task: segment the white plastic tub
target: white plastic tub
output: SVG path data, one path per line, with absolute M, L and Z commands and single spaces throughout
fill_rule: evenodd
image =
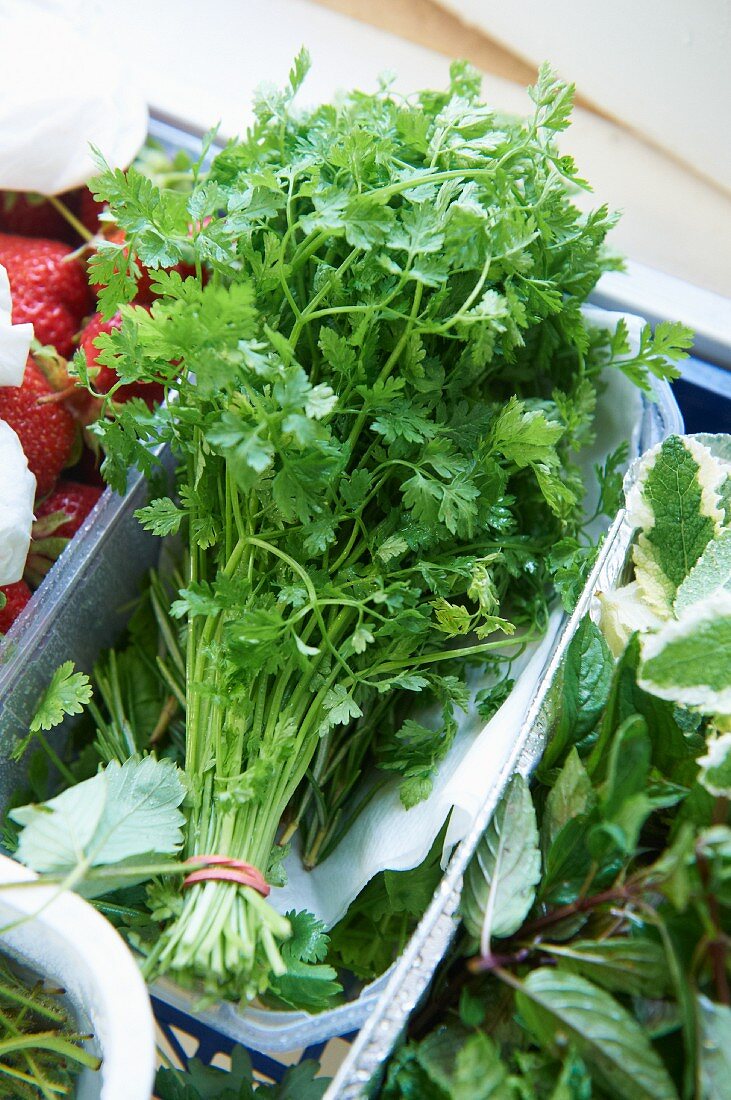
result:
M 151 1100 L 155 1070 L 154 1020 L 146 988 L 133 956 L 111 924 L 77 895 L 59 891 L 55 886 L 15 886 L 7 884 L 31 882 L 37 876 L 10 858 L 0 855 L 0 950 L 64 989 L 68 1006 L 84 1031 L 94 1034 L 88 1048 L 103 1060 L 100 1071 L 83 1070 L 76 1087 L 76 1100 Z

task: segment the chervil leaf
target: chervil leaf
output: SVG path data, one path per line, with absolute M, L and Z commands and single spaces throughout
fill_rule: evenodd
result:
M 329 938 L 325 933 L 323 924 L 306 911 L 288 913 L 287 917 L 292 928 L 292 935 L 282 948 L 282 957 L 287 970 L 270 983 L 270 996 L 276 1001 L 292 1007 L 309 1011 L 319 1011 L 329 1006 L 342 989 L 337 980 L 337 973 L 331 966 L 323 965 L 321 961 L 327 953 Z
M 74 671 L 74 662 L 68 661 L 57 668 L 42 696 L 30 725 L 30 731 L 50 730 L 61 723 L 65 717 L 82 713 L 84 706 L 91 700 L 92 690 L 89 678 L 86 674 Z
M 342 685 L 338 685 L 329 691 L 324 700 L 325 720 L 328 725 L 347 724 L 351 719 L 360 717 L 362 713 L 361 709 L 353 698 Z
M 561 424 L 548 421 L 540 410 L 528 410 L 522 402 L 515 398 L 511 398 L 504 410 L 500 413 L 492 429 L 492 440 L 495 450 L 520 469 L 535 463 L 545 463 L 550 467 L 555 460 L 555 446 L 563 434 L 564 429 Z
M 165 447 L 173 454 L 174 486 L 154 489 L 140 519 L 182 551 L 146 603 L 149 638 L 136 634 L 159 707 L 145 730 L 129 716 L 128 691 L 103 693 L 96 746 L 106 757 L 124 755 L 124 745 L 153 744 L 185 766 L 187 837 L 195 849 L 212 836 L 225 854 L 267 871 L 280 827 L 296 830 L 307 866 L 327 858 L 348 828 L 360 829 L 361 785 L 371 764 L 392 773 L 405 807 L 426 798 L 458 732 L 457 710 L 470 710 L 476 693 L 466 671 L 489 657 L 490 698 L 477 701 L 484 710 L 500 702 L 512 680 L 509 659 L 484 639 L 519 628 L 531 642 L 542 633 L 555 589 L 572 605 L 594 553 L 583 533 L 581 452 L 596 436 L 601 372 L 620 368 L 644 386 L 649 373 L 666 373 L 666 355 L 682 352 L 682 334 L 664 328 L 633 343 L 621 325 L 613 334 L 592 323 L 581 307 L 604 271 L 617 266 L 603 245 L 614 218 L 603 206 L 586 214 L 572 200 L 578 170 L 554 140 L 568 122 L 572 90 L 541 69 L 530 119 L 515 119 L 480 100 L 480 76 L 463 63 L 452 66 L 450 88 L 403 96 L 385 79 L 374 93 L 346 92 L 330 104 L 293 108 L 309 62 L 302 53 L 283 88 L 259 88 L 248 133 L 215 152 L 210 134 L 197 161 L 178 159 L 169 173 L 102 169 L 97 191 L 125 238 L 102 244 L 91 264 L 107 316 L 121 310 L 122 325 L 100 339 L 99 362 L 141 396 L 102 403 L 103 417 L 89 427 L 104 452 L 103 477 L 122 494 L 131 465 L 159 484 Z M 290 924 L 263 898 L 213 882 L 184 896 L 172 881 L 149 890 L 158 944 L 137 937 L 151 976 L 168 968 L 216 999 L 262 997 L 285 965 Z M 334 993 L 320 963 L 291 959 L 289 998 L 321 1008 Z M 419 722 L 409 708 L 420 693 L 437 706 L 433 718 Z M 611 458 L 604 473 L 606 508 L 617 487 L 619 462 Z M 146 267 L 154 303 L 132 306 Z M 167 399 L 152 410 L 144 397 L 148 384 L 162 385 Z M 389 958 L 389 949 L 376 946 L 360 973 Z M 78 376 L 93 384 L 88 367 L 78 363 Z
M 154 500 L 149 505 L 137 510 L 135 515 L 145 529 L 159 536 L 163 536 L 176 533 L 179 529 L 181 521 L 185 513 L 169 498 L 165 497 Z

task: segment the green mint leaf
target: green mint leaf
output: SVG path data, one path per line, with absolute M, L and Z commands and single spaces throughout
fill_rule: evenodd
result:
M 574 940 L 566 944 L 543 944 L 542 948 L 546 953 L 555 957 L 561 969 L 587 978 L 608 991 L 642 997 L 660 998 L 671 991 L 671 982 L 666 955 L 661 943 L 646 938 L 623 936 L 618 938 Z
M 701 1037 L 700 1048 L 700 1069 L 702 1093 L 704 1100 L 723 1100 L 731 1077 L 731 1007 L 715 1003 L 703 994 L 699 994 L 697 999 L 698 1015 Z
M 580 976 L 541 967 L 529 974 L 516 995 L 516 1005 L 524 1024 L 540 1044 L 555 1055 L 561 1054 L 555 1039 L 562 1034 L 584 1060 L 608 1094 L 632 1096 L 636 1100 L 677 1100 L 677 1092 L 663 1064 L 644 1033 L 630 1014 L 611 995 Z
M 548 851 L 562 828 L 572 819 L 585 814 L 592 808 L 595 801 L 591 780 L 574 745 L 570 751 L 559 774 L 553 783 L 547 797 L 541 827 L 543 852 Z
M 478 1032 L 468 1037 L 458 1051 L 455 1059 L 453 1077 L 450 1083 L 450 1100 L 502 1100 L 513 1100 L 515 1093 L 509 1078 L 509 1069 L 502 1060 L 497 1046 L 494 1040 L 485 1034 Z
M 539 841 L 535 811 L 527 784 L 519 774 L 511 782 L 500 802 L 478 846 L 466 872 L 461 907 L 464 923 L 471 935 L 480 941 L 481 954 L 488 955 L 492 937 L 505 937 L 517 931 L 532 906 L 541 869 Z
M 561 704 L 558 718 L 541 765 L 542 775 L 562 758 L 562 754 L 572 742 L 579 741 L 594 729 L 608 700 L 614 671 L 612 656 L 601 632 L 587 615 L 579 625 L 569 645 L 562 672 L 561 695 Z

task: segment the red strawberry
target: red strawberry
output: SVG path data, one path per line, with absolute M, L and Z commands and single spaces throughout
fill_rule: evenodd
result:
M 85 355 L 89 367 L 98 367 L 98 373 L 92 383 L 96 392 L 107 393 L 119 378 L 116 372 L 110 367 L 98 364 L 99 349 L 95 342 L 97 337 L 103 333 L 109 333 L 121 326 L 122 322 L 121 314 L 117 313 L 109 320 L 104 320 L 98 312 L 89 321 L 80 334 L 79 344 Z M 133 397 L 142 397 L 150 407 L 163 400 L 164 388 L 158 383 L 133 382 L 123 386 L 114 393 L 114 399 L 123 402 Z
M 89 231 L 95 234 L 99 231 L 100 225 L 99 216 L 106 207 L 104 203 L 97 202 L 88 188 L 84 187 L 81 191 L 80 206 L 80 220 Z
M 36 517 L 32 531 L 32 541 L 24 572 L 25 580 L 33 587 L 37 587 L 70 541 L 76 534 L 102 494 L 102 489 L 70 481 L 61 481 L 53 491 L 36 510 Z
M 65 241 L 76 247 L 81 243 L 80 236 L 65 217 L 46 198 L 31 193 L 13 192 L 6 191 L 0 194 L 0 230 L 25 237 L 44 238 Z M 79 189 L 61 194 L 58 199 L 74 214 L 78 213 L 80 202 L 80 194 Z
M 74 419 L 62 403 L 57 401 L 55 392 L 33 360 L 28 358 L 22 387 L 0 387 L 0 418 L 5 420 L 18 435 L 30 469 L 34 473 L 37 483 L 37 497 L 41 498 L 50 492 L 71 455 L 76 438 L 76 427 Z
M 0 610 L 0 633 L 5 634 L 31 598 L 32 593 L 25 581 L 21 580 L 14 583 L 0 587 L 0 591 L 4 594 L 6 601 L 4 605 Z
M 88 515 L 99 499 L 102 492 L 100 488 L 71 481 L 60 480 L 53 492 L 36 508 L 36 524 L 44 518 L 56 513 L 64 513 L 67 518 L 52 528 L 54 537 L 70 539 L 75 535 Z
M 80 459 L 74 465 L 66 470 L 66 476 L 73 481 L 104 489 L 105 483 L 100 472 L 101 454 L 85 444 L 82 448 Z
M 41 344 L 54 346 L 61 355 L 68 358 L 73 351 L 73 339 L 89 309 L 90 297 L 84 267 L 77 259 L 66 260 L 72 251 L 68 246 L 57 241 L 0 234 L 0 262 L 7 270 L 12 296 L 14 323 L 30 322 L 34 324 L 35 337 Z
M 58 401 L 62 401 L 75 416 L 84 423 L 89 423 L 94 414 L 94 399 L 79 380 L 71 377 L 68 372 L 68 364 L 66 359 L 51 348 L 44 347 L 35 350 L 33 354 L 35 364 L 47 380 L 52 390 L 56 392 Z

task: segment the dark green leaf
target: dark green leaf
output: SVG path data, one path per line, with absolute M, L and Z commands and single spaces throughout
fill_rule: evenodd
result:
M 677 1092 L 663 1064 L 646 1037 L 626 1010 L 606 992 L 580 976 L 541 967 L 529 974 L 516 994 L 516 1005 L 525 1024 L 541 1045 L 559 1055 L 563 1043 L 569 1043 L 577 1050 L 609 1095 L 631 1097 L 635 1100 L 677 1100 Z

